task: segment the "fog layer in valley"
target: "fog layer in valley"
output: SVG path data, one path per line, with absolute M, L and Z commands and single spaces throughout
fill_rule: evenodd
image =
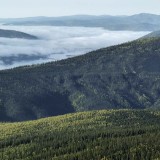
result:
M 31 34 L 36 36 L 40 39 L 38 40 L 12 39 L 6 38 L 0 38 L 0 69 L 5 69 L 19 66 L 26 65 L 41 63 L 57 60 L 59 60 L 79 55 L 84 54 L 90 51 L 105 47 L 133 40 L 143 36 L 150 32 L 142 32 L 120 31 L 108 31 L 104 29 L 100 28 L 96 28 L 74 27 L 63 27 L 41 26 L 0 26 L 1 29 L 7 29 L 20 31 Z

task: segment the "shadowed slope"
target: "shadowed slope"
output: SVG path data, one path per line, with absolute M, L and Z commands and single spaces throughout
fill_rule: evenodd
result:
M 39 65 L 17 68 L 0 72 L 0 108 L 3 108 L 3 117 L 6 121 L 11 119 L 14 121 L 33 119 L 72 112 L 75 111 L 83 111 L 99 109 L 108 109 L 131 108 L 137 109 L 152 108 L 159 108 L 160 104 L 160 59 L 160 38 L 153 38 L 151 39 L 147 39 L 135 41 L 128 43 L 94 51 L 85 55 L 56 62 Z

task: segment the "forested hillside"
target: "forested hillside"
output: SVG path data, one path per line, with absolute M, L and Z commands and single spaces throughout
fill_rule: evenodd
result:
M 77 113 L 34 121 L 19 123 L 0 123 L 0 160 L 16 160 L 20 159 L 27 160 L 98 160 L 147 160 L 158 160 L 160 157 L 160 112 L 153 112 L 138 110 L 112 110 L 108 111 L 104 110 L 102 111 L 97 111 Z
M 153 109 L 160 109 L 160 38 L 151 38 L 149 39 L 144 39 L 94 51 L 85 55 L 56 62 L 53 62 L 41 65 L 29 66 L 8 70 L 0 71 L 0 121 L 19 121 L 35 119 L 80 111 L 103 109 L 114 109 L 125 108 L 142 109 L 146 108 Z

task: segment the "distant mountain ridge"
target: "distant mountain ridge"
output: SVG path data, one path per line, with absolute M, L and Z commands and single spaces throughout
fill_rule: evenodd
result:
M 61 26 L 74 26 L 93 27 L 102 27 L 109 30 L 122 30 L 141 31 L 152 31 L 159 30 L 160 28 L 160 15 L 149 14 L 145 13 L 140 13 L 142 14 L 138 14 L 129 16 L 117 16 L 103 15 L 99 16 L 87 15 L 76 15 L 72 16 L 52 17 L 36 17 L 8 19 L 0 19 L 0 23 L 2 23 L 6 25 L 42 25 Z
M 13 30 L 8 30 L 0 29 L 0 37 L 7 38 L 14 38 L 29 39 L 39 39 L 37 37 L 26 33 Z

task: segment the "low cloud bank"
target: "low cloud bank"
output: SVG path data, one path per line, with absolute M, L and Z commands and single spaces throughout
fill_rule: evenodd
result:
M 145 35 L 150 32 L 143 32 L 121 31 L 108 31 L 101 28 L 96 28 L 74 27 L 63 27 L 41 26 L 0 26 L 1 29 L 8 29 L 20 31 L 39 37 L 39 40 L 12 39 L 6 38 L 0 38 L 0 69 L 4 69 L 11 68 L 19 66 L 26 65 L 41 63 L 57 60 L 59 60 L 87 53 L 88 52 L 97 49 L 113 45 L 118 44 L 129 41 L 134 40 Z

